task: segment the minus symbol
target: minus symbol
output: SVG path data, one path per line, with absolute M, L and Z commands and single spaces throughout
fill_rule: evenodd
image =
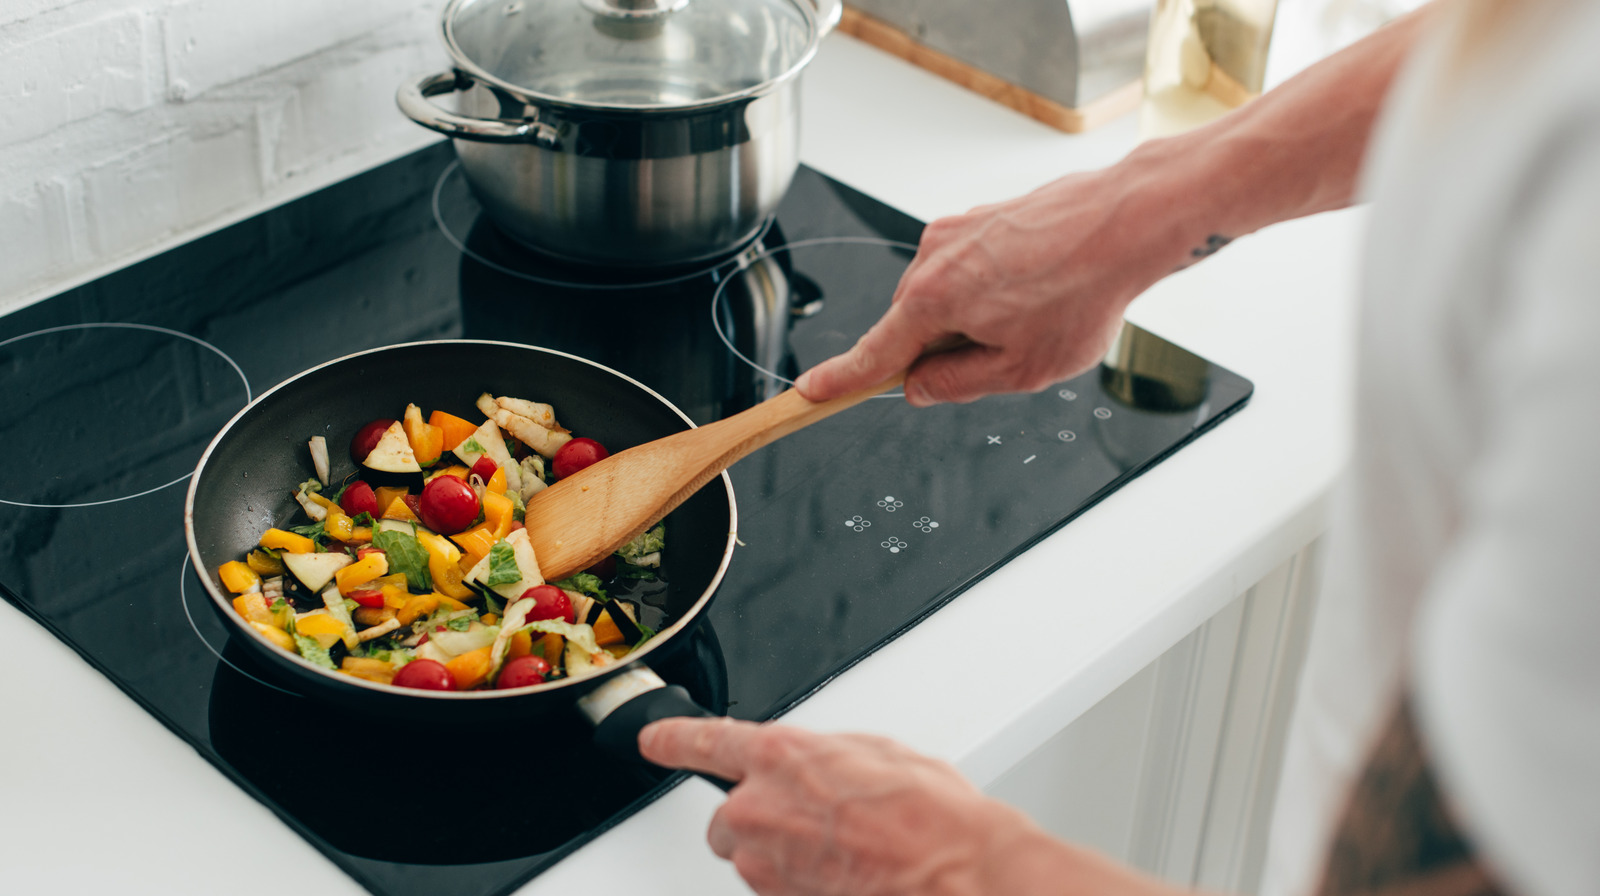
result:
M 1025 464 L 1029 463 L 1035 459 L 1036 459 L 1037 455 L 1032 455 L 1023 461 L 1024 465 Z

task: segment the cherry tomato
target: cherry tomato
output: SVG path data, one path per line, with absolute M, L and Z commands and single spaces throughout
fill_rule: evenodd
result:
M 609 456 L 609 452 L 599 443 L 587 438 L 573 438 L 558 450 L 552 460 L 552 470 L 557 478 L 565 478 Z
M 431 479 L 423 489 L 418 502 L 418 515 L 425 526 L 441 534 L 454 534 L 469 528 L 479 515 L 481 509 L 477 493 L 461 478 L 451 475 L 441 475 Z
M 520 596 L 524 599 L 532 598 L 536 602 L 525 618 L 526 622 L 554 619 L 561 619 L 569 623 L 576 623 L 575 611 L 570 599 L 561 589 L 551 585 L 540 585 L 527 590 Z
M 409 494 L 401 495 L 401 499 L 404 504 L 412 513 L 420 518 L 420 514 L 419 510 L 420 504 L 420 495 Z
M 533 655 L 524 655 L 506 663 L 502 669 L 497 680 L 496 687 L 500 689 L 521 687 L 543 683 L 551 668 L 550 664 L 542 657 Z
M 358 549 L 356 553 L 357 560 L 370 554 L 377 553 L 381 554 L 385 552 L 382 549 L 370 546 L 366 546 Z
M 472 466 L 469 475 L 478 475 L 486 484 L 498 469 L 498 465 L 488 455 L 482 455 Z
M 347 515 L 354 517 L 364 512 L 376 517 L 379 512 L 376 495 L 372 487 L 363 481 L 357 479 L 345 488 L 338 502 L 340 507 Z
M 390 428 L 396 421 L 392 419 L 376 419 L 360 428 L 351 442 L 350 449 L 352 459 L 356 464 L 361 464 L 378 444 L 384 432 Z
M 384 607 L 384 596 L 382 590 L 359 590 L 348 593 L 347 597 L 364 607 L 379 608 Z
M 612 553 L 586 570 L 587 573 L 594 575 L 604 582 L 609 582 L 615 577 L 617 569 L 617 560 L 616 555 Z
M 419 659 L 406 664 L 395 675 L 393 682 L 395 686 L 429 690 L 451 691 L 456 689 L 454 678 L 443 664 L 433 660 Z

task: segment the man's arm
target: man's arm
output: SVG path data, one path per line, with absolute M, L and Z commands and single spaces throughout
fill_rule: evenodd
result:
M 1391 24 L 1223 118 L 1192 132 L 1140 145 L 1124 161 L 1101 171 L 1069 176 L 1013 200 L 933 222 L 926 229 L 919 252 L 897 288 L 891 310 L 849 351 L 803 374 L 796 385 L 809 398 L 820 401 L 875 383 L 912 364 L 927 345 L 959 333 L 975 345 L 918 362 L 907 384 L 908 400 L 917 405 L 973 399 L 997 392 L 1036 391 L 1090 368 L 1104 355 L 1128 304 L 1156 281 L 1213 253 L 1230 241 L 1274 223 L 1351 204 L 1369 137 L 1394 75 L 1439 1 Z

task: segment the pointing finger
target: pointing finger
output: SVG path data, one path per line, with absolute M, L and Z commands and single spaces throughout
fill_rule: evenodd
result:
M 731 781 L 741 781 L 748 771 L 748 744 L 759 729 L 757 725 L 725 718 L 710 719 L 672 718 L 655 722 L 642 729 L 639 736 L 640 753 L 648 760 L 660 766 L 706 773 Z

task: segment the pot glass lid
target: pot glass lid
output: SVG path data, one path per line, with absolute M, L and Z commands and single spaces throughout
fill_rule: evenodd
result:
M 445 12 L 445 39 L 459 69 L 526 100 L 613 109 L 671 109 L 709 105 L 758 90 L 799 70 L 814 52 L 818 28 L 816 15 L 804 0 L 455 0 Z

